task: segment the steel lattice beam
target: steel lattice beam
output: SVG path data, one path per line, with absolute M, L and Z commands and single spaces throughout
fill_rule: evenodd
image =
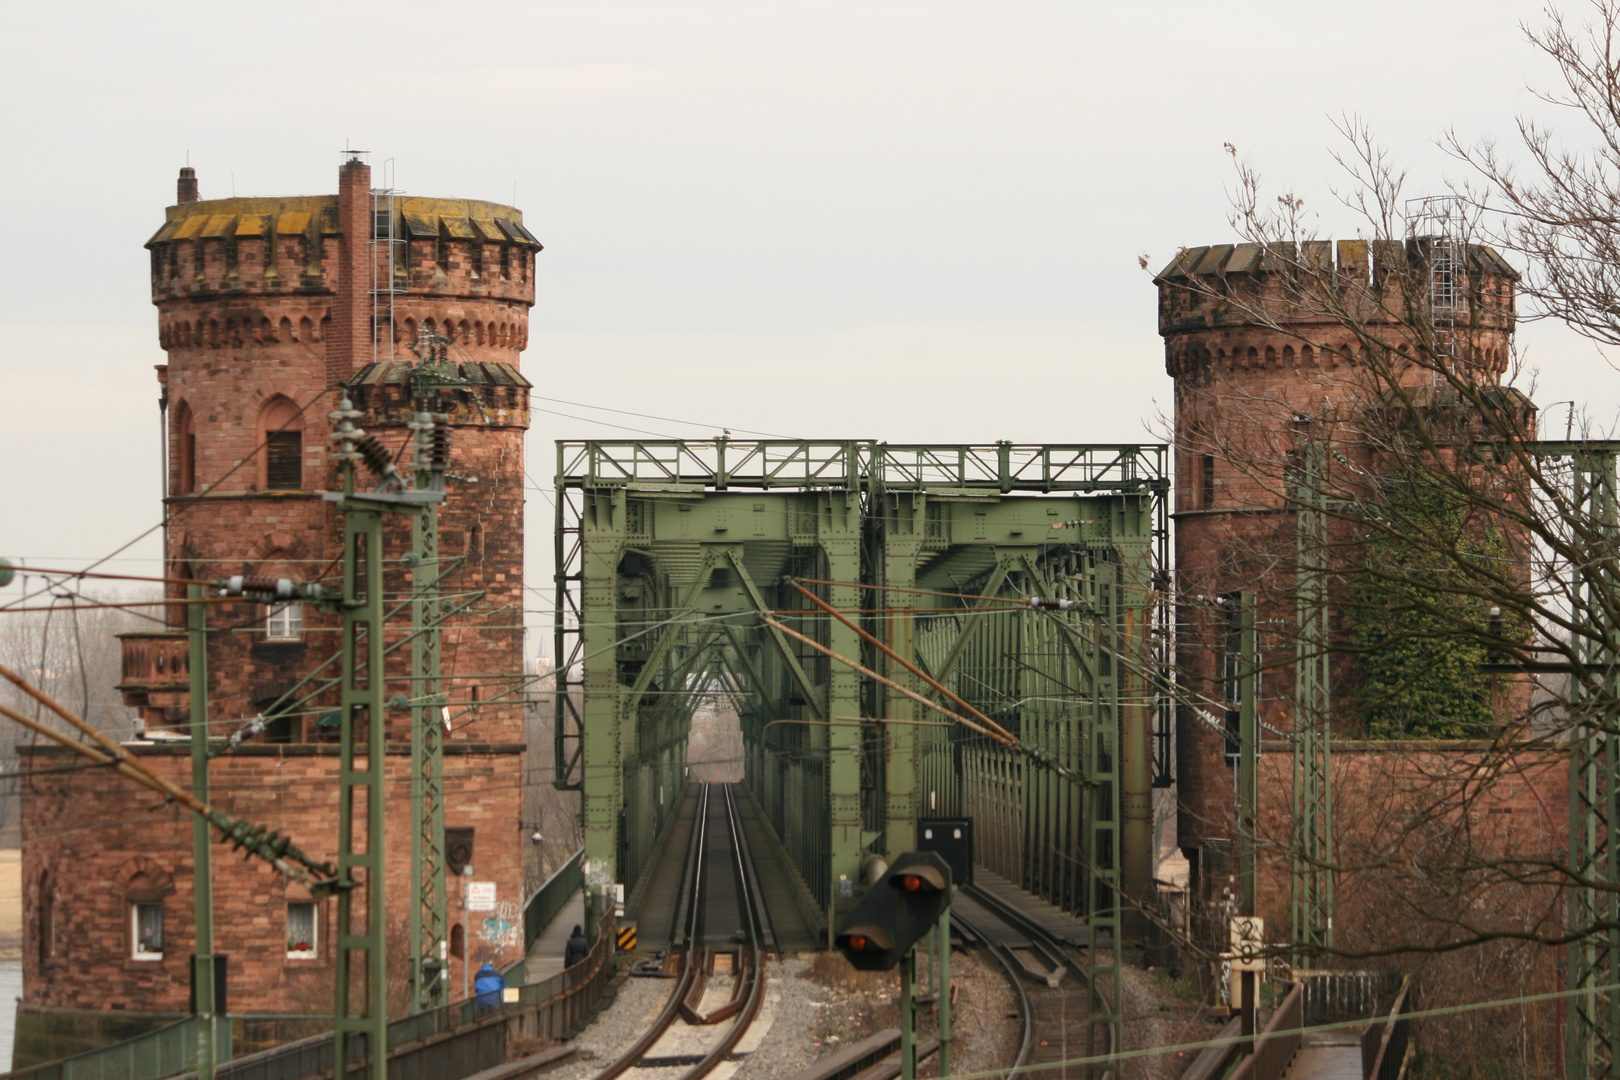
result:
M 1569 931 L 1582 936 L 1568 947 L 1567 988 L 1581 992 L 1571 997 L 1566 1022 L 1566 1076 L 1620 1078 L 1620 1055 L 1615 1052 L 1620 1033 L 1620 993 L 1605 988 L 1620 978 L 1620 867 L 1611 838 L 1620 791 L 1620 747 L 1615 736 L 1615 717 L 1606 710 L 1618 689 L 1614 665 L 1620 661 L 1620 632 L 1606 616 L 1620 578 L 1616 565 L 1620 526 L 1617 510 L 1616 450 L 1612 447 L 1576 446 L 1572 456 L 1575 505 L 1583 516 L 1575 535 L 1588 537 L 1587 550 L 1574 569 L 1576 617 L 1598 631 L 1576 639 L 1578 657 L 1589 669 L 1596 665 L 1605 684 L 1594 702 L 1582 702 L 1583 678 L 1571 679 L 1571 706 L 1578 723 L 1570 741 L 1570 864 L 1579 884 L 1571 888 L 1567 912 Z
M 385 793 L 383 639 L 383 535 L 381 510 L 344 503 L 343 586 L 341 620 L 342 675 L 340 701 L 339 843 L 338 847 L 335 1048 L 337 1061 L 369 1060 L 369 1078 L 386 1080 L 386 1024 Z
M 1291 494 L 1296 514 L 1295 728 L 1293 750 L 1293 806 L 1291 926 L 1292 962 L 1296 968 L 1311 967 L 1316 957 L 1332 947 L 1334 890 L 1330 704 L 1330 644 L 1327 561 L 1326 446 L 1318 439 L 1310 439 L 1299 449 Z
M 969 796 L 982 804 L 981 850 L 1013 858 L 1008 877 L 1089 920 L 1103 992 L 1116 1001 L 1127 887 L 1125 796 L 1150 828 L 1153 694 L 1165 692 L 1152 629 L 1160 615 L 1167 480 L 1164 447 L 890 446 L 876 442 L 566 442 L 558 447 L 558 784 L 582 787 L 590 873 L 632 887 L 664 818 L 650 793 L 680 778 L 688 714 L 700 689 L 720 677 L 742 720 L 748 783 L 824 911 L 833 914 L 859 890 L 862 853 L 908 850 L 920 815 L 961 813 Z M 1020 754 L 967 731 L 922 724 L 918 703 L 834 657 L 877 668 L 918 695 L 933 691 L 910 668 L 884 659 L 849 624 L 811 612 L 789 578 L 841 612 L 872 608 L 863 626 L 918 669 L 1024 735 Z M 1022 602 L 1033 593 L 1069 604 L 1061 611 L 1032 610 Z M 997 600 L 922 599 L 939 591 L 996 596 Z
M 414 817 L 411 856 L 411 878 L 417 890 L 410 912 L 412 1011 L 427 1010 L 446 1001 L 448 915 L 447 910 L 443 770 L 443 697 L 441 690 L 440 578 L 438 508 L 430 505 L 416 515 L 413 524 L 413 552 L 417 561 L 413 576 L 412 625 L 416 632 L 412 642 L 411 725 L 411 770 Z M 427 485 L 426 469 L 418 471 L 418 485 Z M 418 439 L 419 454 L 426 451 Z

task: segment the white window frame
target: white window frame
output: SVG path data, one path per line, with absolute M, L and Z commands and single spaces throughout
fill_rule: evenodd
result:
M 303 622 L 302 603 L 298 601 L 287 601 L 270 606 L 266 621 L 266 639 L 270 641 L 301 641 L 303 636 Z
M 161 901 L 131 901 L 129 905 L 131 938 L 131 958 L 136 961 L 161 961 L 164 955 L 162 951 L 163 917 L 163 907 Z M 159 947 L 155 952 L 143 948 L 141 936 L 141 916 L 143 909 L 154 909 L 157 913 L 157 919 L 159 935 Z
M 287 945 L 286 958 L 294 960 L 310 960 L 319 958 L 319 907 L 314 901 L 288 901 L 286 921 L 287 927 Z M 305 908 L 309 909 L 310 948 L 306 950 L 294 948 L 292 925 L 294 908 Z

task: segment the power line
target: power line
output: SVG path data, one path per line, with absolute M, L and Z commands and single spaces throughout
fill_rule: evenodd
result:
M 748 434 L 759 435 L 769 438 L 790 440 L 797 437 L 748 429 L 743 427 L 706 424 L 682 419 L 594 405 L 534 394 L 531 390 L 530 398 L 589 409 L 662 421 L 715 430 L 730 431 L 734 430 Z M 573 417 L 580 420 L 585 418 Z M 587 420 L 587 422 L 601 422 Z

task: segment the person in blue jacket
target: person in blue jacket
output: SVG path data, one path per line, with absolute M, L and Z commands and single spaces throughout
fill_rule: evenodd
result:
M 497 1008 L 502 1002 L 502 992 L 506 986 L 504 978 L 491 964 L 485 963 L 475 976 L 474 987 L 477 1004 L 482 1008 Z

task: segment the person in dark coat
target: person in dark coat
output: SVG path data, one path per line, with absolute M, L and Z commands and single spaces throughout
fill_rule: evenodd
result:
M 477 973 L 474 984 L 477 1004 L 482 1008 L 497 1008 L 502 1002 L 502 992 L 506 986 L 503 976 L 490 964 L 486 963 Z
M 576 924 L 567 943 L 565 953 L 565 967 L 571 967 L 585 960 L 589 953 L 590 947 L 581 925 Z

